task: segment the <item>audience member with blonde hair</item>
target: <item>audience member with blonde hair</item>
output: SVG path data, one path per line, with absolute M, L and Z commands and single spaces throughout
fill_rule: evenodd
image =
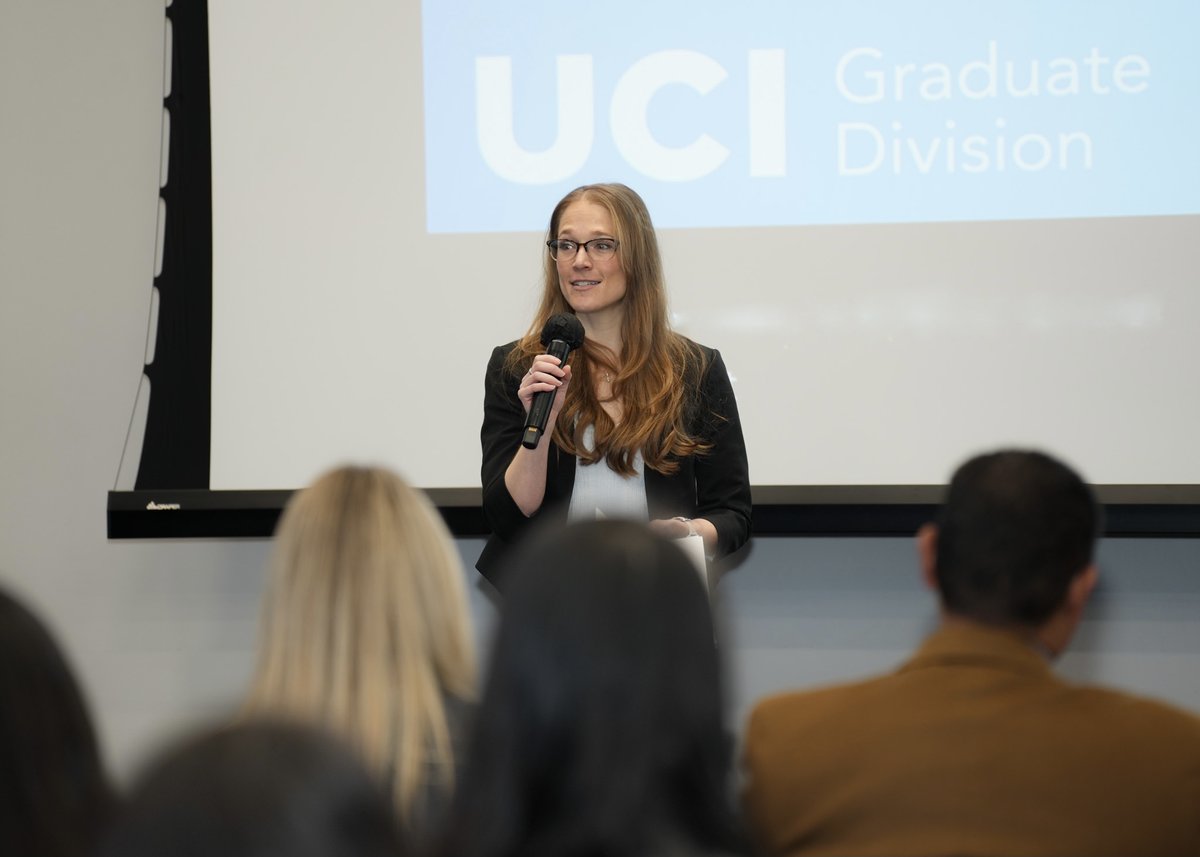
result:
M 281 717 L 323 725 L 349 742 L 391 794 L 401 823 L 411 843 L 419 845 L 437 823 L 453 789 L 458 746 L 470 713 L 476 673 L 460 559 L 445 525 L 428 499 L 388 469 L 346 466 L 328 472 L 290 501 L 278 528 L 263 612 L 258 666 L 246 706 L 246 715 Z

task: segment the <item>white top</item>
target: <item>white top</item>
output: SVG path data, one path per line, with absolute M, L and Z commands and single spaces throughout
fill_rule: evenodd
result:
M 606 518 L 613 518 L 642 521 L 649 521 L 644 479 L 644 464 L 642 455 L 638 450 L 632 463 L 636 474 L 626 477 L 616 474 L 603 460 L 587 466 L 577 458 L 574 483 L 568 517 L 570 521 Z M 585 428 L 582 440 L 583 447 L 590 452 L 594 450 L 594 426 L 590 425 Z

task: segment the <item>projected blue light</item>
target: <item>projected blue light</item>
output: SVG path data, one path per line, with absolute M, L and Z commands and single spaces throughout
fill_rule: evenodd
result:
M 573 185 L 600 180 L 624 180 L 646 195 L 659 226 L 700 227 L 1182 214 L 1200 212 L 1199 67 L 1189 37 L 1200 30 L 1200 4 L 1184 1 L 1136 5 L 1125 2 L 993 3 L 614 2 L 565 14 L 562 5 L 546 3 L 425 2 L 423 6 L 428 229 L 432 232 L 541 230 L 552 202 Z

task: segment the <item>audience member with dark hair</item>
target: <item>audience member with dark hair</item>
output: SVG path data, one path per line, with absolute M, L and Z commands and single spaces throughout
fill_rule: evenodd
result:
M 264 604 L 258 667 L 245 708 L 248 715 L 290 719 L 326 727 L 352 745 L 391 796 L 407 837 L 416 846 L 439 824 L 452 791 L 475 692 L 475 656 L 460 559 L 446 526 L 428 498 L 391 471 L 376 467 L 341 467 L 328 472 L 291 500 L 277 530 L 269 585 Z
M 1116 691 L 1072 685 L 1054 676 L 1049 662 L 1067 647 L 1098 577 L 1093 555 L 1100 515 L 1090 488 L 1069 467 L 1039 452 L 1003 451 L 973 458 L 955 472 L 937 520 L 918 534 L 918 551 L 925 579 L 940 594 L 943 622 L 908 662 L 889 675 L 844 686 L 778 696 L 759 703 L 751 716 L 744 744 L 748 784 L 744 797 L 749 824 L 769 855 L 834 854 L 877 855 L 1200 855 L 1200 719 L 1186 712 Z
M 134 784 L 125 807 L 99 853 L 100 857 L 329 857 L 399 857 L 403 852 L 389 801 L 352 751 L 322 731 L 294 724 L 248 722 L 199 736 L 163 753 Z
M 1073 584 L 1090 592 L 1096 578 L 1093 555 L 1101 517 L 1090 488 L 1072 470 L 1043 454 L 1030 452 L 979 456 L 965 463 L 953 477 L 935 527 L 927 527 L 921 532 L 922 554 L 933 573 L 942 604 L 949 614 L 989 625 L 1017 625 L 1035 631 L 1058 611 Z M 1066 638 L 1047 641 L 1056 653 L 1066 645 Z
M 45 626 L 12 596 L 0 591 L 0 854 L 45 857 L 80 857 L 91 852 L 113 810 L 114 800 L 100 757 L 97 739 L 81 691 L 63 655 Z
M 444 851 L 447 857 L 639 857 L 728 853 L 739 849 L 741 841 L 728 790 L 730 745 L 723 727 L 719 667 L 708 598 L 696 569 L 678 547 L 634 522 L 592 521 L 543 532 L 510 557 L 508 589 L 477 724 Z

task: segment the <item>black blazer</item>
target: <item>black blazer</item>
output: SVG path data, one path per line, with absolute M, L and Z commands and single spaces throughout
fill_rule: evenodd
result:
M 717 558 L 739 549 L 749 538 L 752 503 L 745 446 L 732 385 L 720 354 L 716 350 L 699 346 L 704 362 L 683 382 L 699 386 L 699 393 L 685 417 L 689 432 L 713 445 L 706 454 L 679 459 L 679 471 L 669 476 L 646 467 L 644 472 L 648 509 L 651 519 L 679 516 L 706 518 L 717 528 Z M 481 431 L 483 510 L 493 532 L 475 567 L 499 589 L 502 557 L 534 520 L 566 520 L 575 477 L 576 457 L 562 451 L 550 438 L 546 493 L 540 510 L 528 519 L 518 507 L 505 486 L 504 475 L 521 442 L 526 414 L 517 394 L 522 373 L 504 371 L 506 359 L 516 342 L 494 348 L 485 375 L 484 419 Z

